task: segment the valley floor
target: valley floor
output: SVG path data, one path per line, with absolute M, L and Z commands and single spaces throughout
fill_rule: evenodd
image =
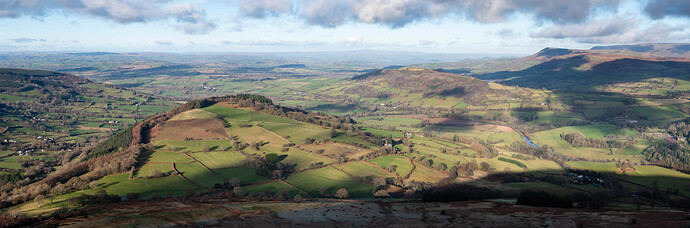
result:
M 217 227 L 420 227 L 424 226 L 479 227 L 544 227 L 628 227 L 632 225 L 659 227 L 687 227 L 690 223 L 690 213 L 663 208 L 634 210 L 590 210 L 532 207 L 511 205 L 510 200 L 502 201 L 478 201 L 443 203 L 364 201 L 350 200 L 324 200 L 297 202 L 268 201 L 252 202 L 229 202 L 224 200 L 186 201 L 179 199 L 162 199 L 140 202 L 123 202 L 102 206 L 91 207 L 71 212 L 63 219 L 45 221 L 43 225 L 56 225 L 70 227 L 102 227 L 106 224 L 110 227 L 194 226 Z

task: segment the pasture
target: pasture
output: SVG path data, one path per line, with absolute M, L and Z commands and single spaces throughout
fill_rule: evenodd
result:
M 314 153 L 320 150 L 324 150 L 323 155 L 330 156 L 344 156 L 350 159 L 355 159 L 368 153 L 372 152 L 372 150 L 359 147 L 347 144 L 335 142 L 327 142 L 329 143 L 311 144 L 300 145 L 300 148 Z
M 176 164 L 176 167 L 179 172 L 193 183 L 199 186 L 207 188 L 213 187 L 217 183 L 224 183 L 225 181 L 219 178 L 212 173 L 205 169 L 200 165 L 196 163 L 188 163 L 184 164 Z
M 307 138 L 313 139 L 317 141 L 323 140 L 329 138 L 330 130 L 322 127 L 308 124 L 300 123 L 296 124 L 288 123 L 266 122 L 262 124 L 262 127 L 277 134 L 293 143 L 300 144 L 305 143 Z
M 390 166 L 396 166 L 395 173 L 402 177 L 408 175 L 411 171 L 413 167 L 409 159 L 398 155 L 388 155 L 380 157 L 368 161 L 379 166 L 383 168 L 386 168 Z
M 182 153 L 180 152 L 155 151 L 148 159 L 147 162 L 157 162 L 178 163 L 183 163 L 192 162 L 193 160 Z
M 124 196 L 128 193 L 139 193 L 142 197 L 161 196 L 166 196 L 170 194 L 175 195 L 183 195 L 187 189 L 196 189 L 196 187 L 188 183 L 178 176 L 173 175 L 161 178 L 151 179 L 129 179 L 129 173 L 119 174 L 105 177 L 97 181 L 98 187 L 89 191 L 90 195 L 101 189 L 106 190 L 107 194 L 112 194 Z
M 238 178 L 241 185 L 245 185 L 270 180 L 266 178 L 255 174 L 253 168 L 237 167 L 235 168 L 214 169 L 214 173 L 215 172 L 221 176 L 229 180 L 233 178 Z
M 242 154 L 232 151 L 225 151 L 221 152 L 206 152 L 190 153 L 189 155 L 207 167 L 211 169 L 216 169 L 236 167 L 241 166 L 245 158 Z
M 361 161 L 354 162 L 350 162 L 343 164 L 334 165 L 334 167 L 340 169 L 353 176 L 365 177 L 368 176 L 389 177 L 393 177 L 392 175 L 381 168 Z
M 337 189 L 346 188 L 352 197 L 359 197 L 370 196 L 373 190 L 373 186 L 369 184 L 355 183 L 347 174 L 330 167 L 326 167 L 307 171 L 291 175 L 284 181 L 306 191 L 313 195 L 319 195 L 319 189 L 323 189 L 329 193 L 335 193 Z
M 203 110 L 204 109 L 192 109 L 194 110 L 189 110 L 178 114 L 172 117 L 169 121 L 185 120 L 200 119 L 213 119 L 219 116 L 211 112 Z
M 157 146 L 161 146 L 163 150 L 169 151 L 180 152 L 194 152 L 203 151 L 203 146 L 208 146 L 210 150 L 224 150 L 231 149 L 233 143 L 229 140 L 217 140 L 195 141 L 181 141 L 159 140 L 154 140 L 153 144 Z
M 433 169 L 422 165 L 416 162 L 415 163 L 415 168 L 411 175 L 409 176 L 409 180 L 415 180 L 413 181 L 432 183 L 437 183 L 445 178 L 449 175 L 445 172 Z

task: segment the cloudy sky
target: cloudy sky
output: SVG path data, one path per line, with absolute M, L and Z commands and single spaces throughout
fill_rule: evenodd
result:
M 0 0 L 0 51 L 98 51 L 231 52 L 341 51 L 346 50 L 395 50 L 452 53 L 530 54 L 544 47 L 589 48 L 594 45 L 647 43 L 652 42 L 690 42 L 690 1 L 686 0 L 195 0 Z

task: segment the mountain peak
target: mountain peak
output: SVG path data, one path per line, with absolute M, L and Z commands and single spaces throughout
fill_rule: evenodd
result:
M 573 51 L 569 49 L 547 47 L 539 51 L 536 55 L 538 57 L 545 57 L 549 58 L 554 57 L 571 54 Z

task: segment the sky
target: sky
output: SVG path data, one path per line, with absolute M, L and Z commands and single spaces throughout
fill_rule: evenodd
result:
M 554 47 L 583 49 L 598 45 L 653 43 L 690 43 L 690 1 L 686 0 L 195 0 L 0 0 L 0 52 L 31 51 L 182 52 L 309 52 L 363 50 L 409 51 L 435 53 L 529 55 L 545 47 Z

